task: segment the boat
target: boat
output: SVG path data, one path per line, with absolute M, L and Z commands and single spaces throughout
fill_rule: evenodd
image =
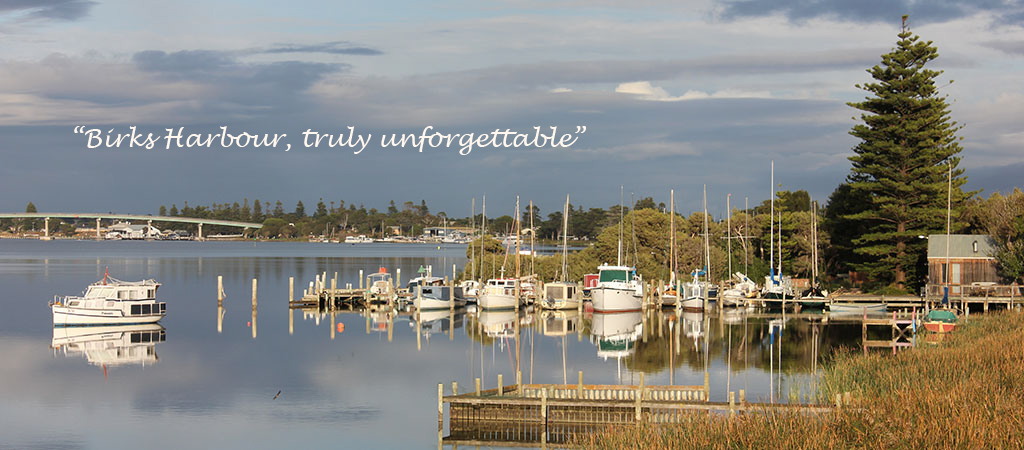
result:
M 828 292 L 822 290 L 817 282 L 818 262 L 817 227 L 817 203 L 815 202 L 812 208 L 811 233 L 812 255 L 812 275 L 810 287 L 801 295 L 800 300 L 801 307 L 805 309 L 820 309 L 824 307 L 827 299 Z
M 356 236 L 347 236 L 344 241 L 344 243 L 349 244 L 374 243 L 373 239 L 368 237 L 364 235 L 360 235 Z
M 485 309 L 478 312 L 477 318 L 485 335 L 491 338 L 504 338 L 515 339 L 517 313 L 511 309 L 499 310 L 487 310 Z
M 555 337 L 561 337 L 579 331 L 580 313 L 574 310 L 559 311 L 553 310 L 545 310 L 540 313 L 542 333 L 544 336 Z
M 674 198 L 674 188 L 670 192 L 670 229 L 669 246 L 670 278 L 668 283 L 662 287 L 659 297 L 662 306 L 675 306 L 679 300 L 679 281 L 677 277 L 677 253 L 675 225 Z
M 594 311 L 600 313 L 609 312 L 640 311 L 642 307 L 643 294 L 642 279 L 636 272 L 636 268 L 622 265 L 622 234 L 623 220 L 622 213 L 623 209 L 620 186 L 620 209 L 619 234 L 617 252 L 617 264 L 613 266 L 604 263 L 598 267 L 598 278 L 597 285 L 591 289 L 592 304 Z
M 155 345 L 166 340 L 165 327 L 155 323 L 143 324 L 79 327 L 54 327 L 51 345 L 51 349 L 64 351 L 65 356 L 80 354 L 84 356 L 90 364 L 101 366 L 142 365 L 153 364 L 158 361 Z
M 573 282 L 567 281 L 567 273 L 568 269 L 567 258 L 567 232 L 569 208 L 569 195 L 567 195 L 565 206 L 563 212 L 563 228 L 562 233 L 563 239 L 561 277 L 560 281 L 549 283 L 544 286 L 544 296 L 540 306 L 545 309 L 578 309 L 582 303 L 582 292 L 577 283 Z
M 483 309 L 515 309 L 519 301 L 516 297 L 517 280 L 514 278 L 497 278 L 488 280 L 478 298 L 478 306 Z
M 367 276 L 367 282 L 369 298 L 371 302 L 387 303 L 396 299 L 397 295 L 391 274 L 387 272 L 386 267 L 380 267 L 377 273 L 374 273 Z
M 691 274 L 693 278 L 692 281 L 685 283 L 682 290 L 682 299 L 679 306 L 686 311 L 703 311 L 704 307 L 704 285 L 699 278 L 704 272 L 695 269 Z
M 643 290 L 641 277 L 637 274 L 634 267 L 622 266 L 618 265 L 614 266 L 604 264 L 598 267 L 599 276 L 598 285 L 591 290 L 593 308 L 597 312 L 609 312 L 640 311 L 642 307 Z
M 482 284 L 478 281 L 474 279 L 462 281 L 459 286 L 461 288 L 462 294 L 463 299 L 475 302 L 479 295 L 482 289 Z
M 82 296 L 67 296 L 55 299 L 50 303 L 54 326 L 136 324 L 157 322 L 166 315 L 166 303 L 156 301 L 156 293 L 161 284 L 151 279 L 133 282 L 127 282 L 115 279 L 106 272 L 103 279 L 90 285 Z
M 884 303 L 844 303 L 837 302 L 827 305 L 831 315 L 835 315 L 839 314 L 846 315 L 855 315 L 859 314 L 874 315 L 884 314 L 887 309 L 887 305 Z
M 447 309 L 455 307 L 460 307 L 465 305 L 466 301 L 457 297 L 453 298 L 453 294 L 452 289 L 447 286 L 441 285 L 425 285 L 421 284 L 416 287 L 416 295 L 414 298 L 413 303 L 417 310 Z
M 722 306 L 729 307 L 740 307 L 745 305 L 747 300 L 757 296 L 757 285 L 751 279 L 741 272 L 737 272 L 732 275 L 737 280 L 732 286 L 722 292 Z
M 932 309 L 924 316 L 923 321 L 925 328 L 929 331 L 936 333 L 944 333 L 953 331 L 956 326 L 958 319 L 956 311 L 949 309 Z

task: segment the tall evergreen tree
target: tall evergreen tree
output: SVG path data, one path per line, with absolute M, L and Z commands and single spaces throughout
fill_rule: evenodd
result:
M 306 217 L 305 209 L 302 201 L 301 200 L 297 202 L 297 204 L 295 208 L 294 214 L 297 218 L 301 218 Z
M 855 226 L 863 226 L 866 232 L 855 241 L 857 253 L 866 259 L 853 267 L 878 285 L 887 284 L 898 289 L 911 289 L 920 285 L 926 273 L 925 264 L 926 241 L 917 236 L 945 231 L 946 213 L 947 172 L 952 166 L 953 208 L 960 209 L 967 195 L 960 188 L 967 181 L 963 169 L 957 169 L 962 149 L 955 134 L 961 127 L 950 119 L 946 97 L 938 93 L 934 80 L 943 72 L 926 69 L 925 65 L 939 56 L 931 41 L 924 42 L 908 29 L 905 15 L 896 47 L 881 57 L 881 64 L 867 70 L 876 81 L 858 87 L 870 94 L 864 101 L 847 104 L 863 112 L 860 117 L 863 123 L 855 125 L 849 133 L 862 141 L 853 148 L 855 155 L 850 157 L 853 166 L 848 179 L 852 188 L 871 200 L 863 211 L 845 216 Z

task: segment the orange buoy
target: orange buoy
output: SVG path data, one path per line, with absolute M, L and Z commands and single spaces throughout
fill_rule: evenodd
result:
M 336 329 L 338 333 L 342 333 L 344 330 L 344 323 L 338 323 L 337 322 Z
M 247 327 L 251 327 L 251 321 L 250 321 L 248 322 L 247 323 Z

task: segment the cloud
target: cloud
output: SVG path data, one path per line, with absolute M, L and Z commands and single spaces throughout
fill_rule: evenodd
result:
M 954 20 L 980 12 L 989 12 L 994 14 L 999 22 L 1019 24 L 1024 7 L 1019 0 L 981 0 L 966 2 L 951 0 L 927 1 L 903 0 L 879 0 L 859 1 L 837 0 L 723 0 L 719 2 L 718 15 L 722 18 L 729 20 L 747 17 L 782 15 L 792 21 L 799 22 L 817 18 L 824 18 L 841 21 L 856 22 L 874 22 L 897 23 L 902 15 L 907 14 L 914 23 L 939 23 Z
M 747 91 L 736 89 L 727 89 L 715 92 L 711 94 L 703 91 L 695 90 L 689 90 L 680 96 L 672 96 L 662 88 L 653 86 L 647 81 L 635 82 L 623 83 L 616 87 L 615 92 L 634 95 L 644 100 L 659 101 L 681 101 L 714 98 L 770 98 L 771 94 L 766 91 Z
M 267 49 L 259 50 L 258 53 L 273 54 L 298 53 L 321 53 L 341 55 L 356 55 L 367 56 L 384 55 L 382 51 L 368 47 L 358 46 L 351 46 L 349 42 L 343 41 L 334 41 L 325 43 L 313 44 L 279 44 Z
M 0 0 L 0 14 L 15 12 L 20 13 L 26 13 L 30 18 L 72 21 L 85 17 L 96 3 L 88 0 Z
M 1011 55 L 1024 56 L 1024 40 L 1017 40 L 1013 41 L 990 41 L 982 43 L 983 46 L 998 50 Z

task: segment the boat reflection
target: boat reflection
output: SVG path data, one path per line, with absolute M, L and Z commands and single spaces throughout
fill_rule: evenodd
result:
M 66 357 L 77 356 L 84 356 L 89 363 L 98 366 L 150 365 L 159 361 L 155 349 L 156 344 L 166 340 L 165 328 L 158 324 L 146 324 L 107 326 L 73 327 L 54 327 L 51 347 L 54 351 L 61 350 Z
M 517 316 L 517 312 L 513 310 L 497 310 L 481 309 L 477 314 L 477 318 L 484 332 L 488 337 L 495 338 L 515 338 Z
M 416 315 L 418 331 L 429 340 L 431 334 L 451 334 L 451 330 L 463 328 L 466 312 L 464 308 L 459 309 L 451 311 L 447 309 L 439 310 L 426 310 L 418 312 Z
M 643 317 L 640 311 L 632 312 L 610 313 L 594 313 L 592 320 L 592 341 L 596 344 L 598 349 L 597 354 L 605 360 L 612 358 L 620 359 L 635 353 L 635 342 L 641 337 L 643 330 L 642 321 Z

